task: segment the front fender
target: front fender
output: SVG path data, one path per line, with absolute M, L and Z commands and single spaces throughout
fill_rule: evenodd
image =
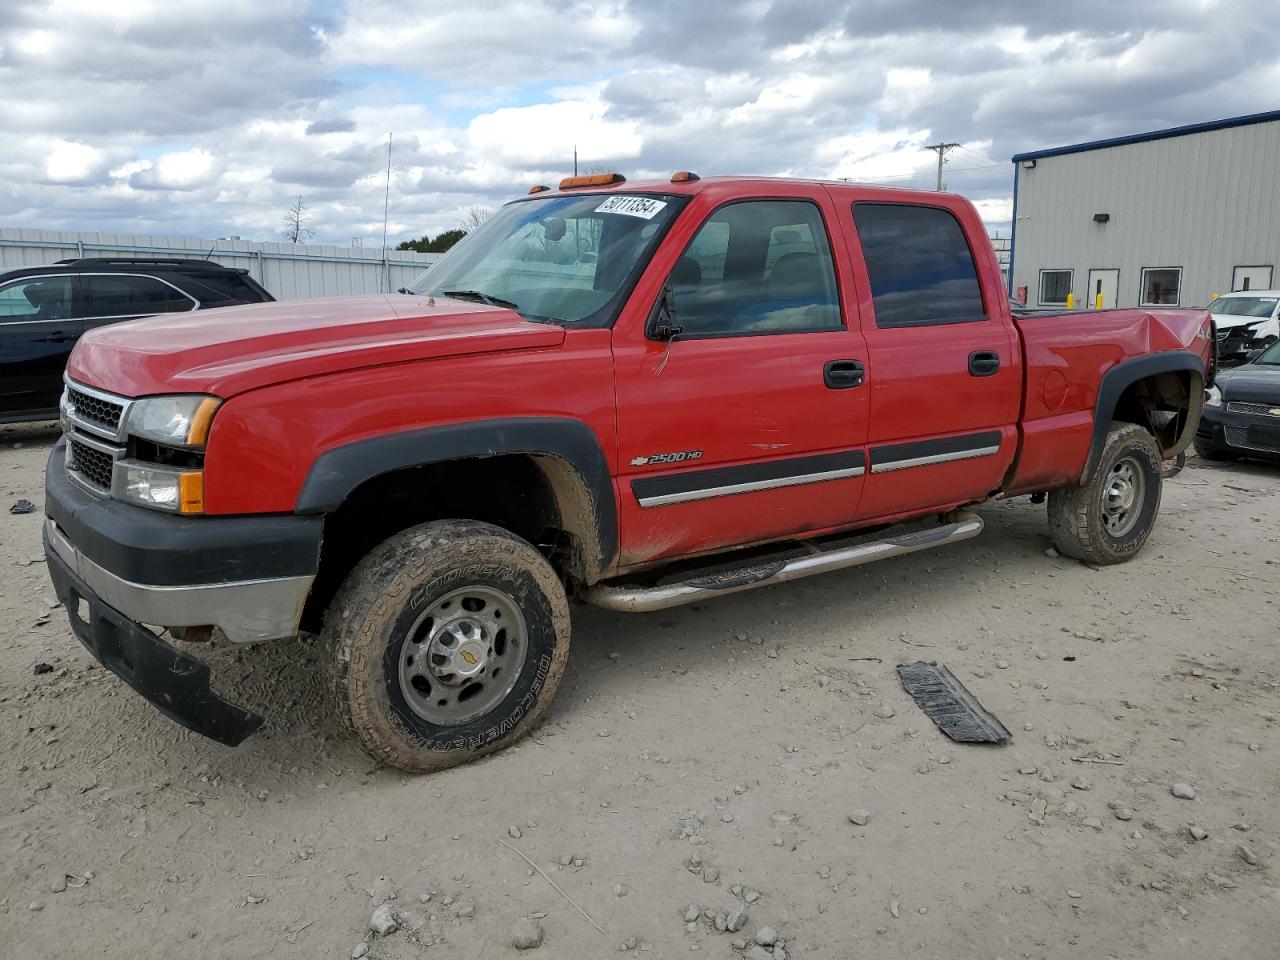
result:
M 376 477 L 400 469 L 450 461 L 516 454 L 553 457 L 572 467 L 590 496 L 600 571 L 610 568 L 616 557 L 618 545 L 617 511 L 611 474 L 600 442 L 588 424 L 568 418 L 531 417 L 488 420 L 438 426 L 401 432 L 354 442 L 326 451 L 311 465 L 296 502 L 295 511 L 300 514 L 323 514 L 335 511 L 358 486 Z

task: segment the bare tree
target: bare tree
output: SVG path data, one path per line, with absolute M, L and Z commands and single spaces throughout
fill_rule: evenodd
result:
M 473 206 L 464 211 L 462 223 L 462 227 L 467 233 L 471 232 L 480 226 L 492 216 L 493 211 L 489 208 L 481 206 Z
M 288 242 L 300 244 L 315 237 L 315 231 L 310 228 L 312 218 L 306 214 L 302 197 L 300 194 L 297 201 L 291 205 L 282 219 L 284 227 L 281 232 L 284 239 Z

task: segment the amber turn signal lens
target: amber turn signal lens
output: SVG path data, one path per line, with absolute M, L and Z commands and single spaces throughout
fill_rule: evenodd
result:
M 179 474 L 179 511 L 184 514 L 199 514 L 204 512 L 203 505 L 203 471 L 187 471 Z
M 210 425 L 214 414 L 220 405 L 222 400 L 212 397 L 207 397 L 199 404 L 191 421 L 188 433 L 187 444 L 194 446 L 202 446 L 206 444 Z

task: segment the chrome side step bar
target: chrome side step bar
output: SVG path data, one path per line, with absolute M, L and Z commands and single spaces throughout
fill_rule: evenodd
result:
M 650 587 L 620 584 L 600 583 L 590 588 L 585 598 L 593 605 L 624 612 L 650 612 L 851 567 L 936 547 L 976 537 L 985 525 L 976 514 L 961 512 L 953 522 L 920 531 L 910 532 L 852 546 L 823 551 L 820 547 L 812 546 L 816 553 L 787 560 L 769 561 L 683 581 Z

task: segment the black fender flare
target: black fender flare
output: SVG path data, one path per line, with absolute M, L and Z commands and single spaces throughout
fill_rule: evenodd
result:
M 618 550 L 618 517 L 612 477 L 603 449 L 594 431 L 584 422 L 568 418 L 527 417 L 476 421 L 404 431 L 350 443 L 324 452 L 313 462 L 294 506 L 297 514 L 325 514 L 335 511 L 358 486 L 375 477 L 399 469 L 465 459 L 477 459 L 508 454 L 555 457 L 567 463 L 576 472 L 591 497 L 601 573 L 612 566 Z
M 1093 431 L 1089 455 L 1081 475 L 1081 483 L 1087 482 L 1099 463 L 1118 402 L 1124 391 L 1141 379 L 1171 372 L 1189 372 L 1203 384 L 1206 374 L 1203 358 L 1190 351 L 1176 350 L 1128 359 L 1113 366 L 1103 374 L 1096 398 Z M 1195 425 L 1190 423 L 1188 430 L 1194 434 Z

